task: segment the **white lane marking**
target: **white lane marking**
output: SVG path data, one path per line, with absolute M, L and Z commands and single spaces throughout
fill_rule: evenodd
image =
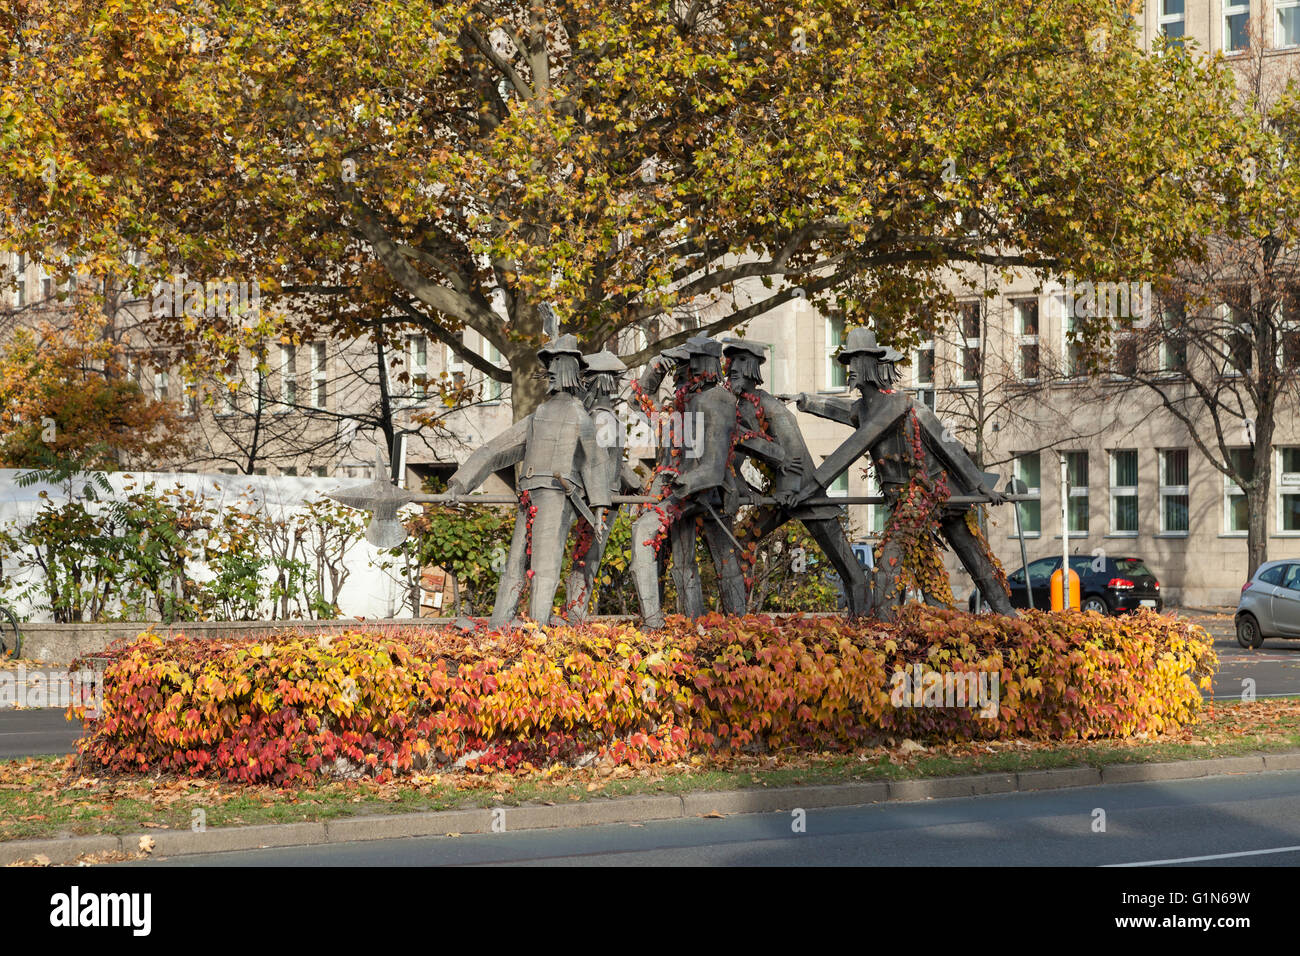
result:
M 1105 864 L 1104 867 L 1112 868 L 1150 866 L 1215 860 L 1293 852 L 1300 852 L 1300 846 L 1286 847 L 1191 857 L 1115 864 Z

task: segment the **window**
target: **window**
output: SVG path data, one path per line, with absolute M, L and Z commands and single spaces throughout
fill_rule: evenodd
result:
M 838 390 L 846 388 L 846 367 L 837 360 L 835 353 L 842 347 L 844 339 L 844 319 L 827 316 L 825 320 L 825 390 Z
M 280 366 L 280 396 L 282 404 L 286 406 L 297 404 L 297 379 L 296 346 L 291 344 L 282 344 L 280 348 L 281 361 Z
M 1041 465 L 1039 452 L 1016 456 L 1015 462 L 1015 476 L 1027 486 L 1027 494 L 1037 498 L 1041 498 Z M 1019 502 L 1021 525 L 1024 534 L 1038 536 L 1041 532 L 1041 500 Z
M 933 340 L 924 343 L 914 351 L 914 360 L 913 385 L 919 388 L 934 386 L 935 359 L 935 352 Z
M 1188 449 L 1168 449 L 1159 452 L 1160 464 L 1160 504 L 1161 534 L 1185 534 L 1189 531 Z
M 409 380 L 408 391 L 411 396 L 418 399 L 427 398 L 428 390 L 428 340 L 425 335 L 410 336 L 407 343 L 407 371 Z
M 1115 450 L 1110 453 L 1110 516 L 1111 534 L 1122 535 L 1136 535 L 1138 531 L 1138 456 L 1137 450 Z
M 328 471 L 326 466 L 314 466 L 309 470 L 312 477 L 324 478 L 328 476 Z
M 1040 373 L 1039 322 L 1039 304 L 1037 298 L 1016 300 L 1013 305 L 1019 337 L 1019 370 L 1021 379 L 1027 381 L 1037 381 Z
M 182 383 L 182 400 L 183 414 L 188 417 L 194 418 L 198 416 L 199 410 L 199 398 L 197 386 L 191 381 L 187 380 Z
M 1186 306 L 1180 301 L 1162 302 L 1160 314 L 1163 336 L 1160 345 L 1160 372 L 1169 375 L 1182 375 L 1187 369 L 1187 341 L 1180 331 L 1186 327 Z
M 230 387 L 228 382 L 219 382 L 217 386 L 220 390 L 221 396 L 216 413 L 218 417 L 226 417 L 234 415 L 239 411 L 237 402 L 238 394 L 237 390 Z
M 1249 16 L 1249 0 L 1223 0 L 1223 51 L 1230 53 L 1245 51 L 1248 47 L 1247 27 Z
M 981 304 L 978 300 L 959 304 L 959 315 L 961 334 L 961 380 L 963 384 L 973 384 L 979 381 L 981 366 Z
M 1185 373 L 1187 366 L 1187 341 L 1185 337 L 1175 334 L 1170 334 L 1161 342 L 1161 372 L 1171 375 L 1181 375 Z
M 1278 531 L 1282 533 L 1300 532 L 1300 447 L 1283 447 L 1278 449 L 1279 462 L 1278 501 Z
M 1275 47 L 1287 47 L 1300 45 L 1300 0 L 1275 0 L 1274 5 L 1277 19 L 1274 43 Z
M 1089 530 L 1089 457 L 1087 451 L 1066 452 L 1068 481 L 1068 523 L 1070 535 L 1076 534 L 1087 537 Z
M 1223 374 L 1228 375 L 1248 374 L 1252 369 L 1253 361 L 1253 348 L 1251 314 L 1251 308 L 1248 290 L 1237 290 L 1228 296 L 1222 306 L 1222 316 L 1226 326 Z
M 327 405 L 327 360 L 326 343 L 319 342 L 311 344 L 311 405 L 317 409 L 325 409 Z
M 16 279 L 16 286 L 14 303 L 16 308 L 23 308 L 27 303 L 27 294 L 26 273 L 27 263 L 24 255 L 20 254 L 16 257 L 15 269 Z
M 1185 31 L 1185 0 L 1161 0 L 1159 16 L 1159 30 L 1168 40 L 1171 46 L 1176 42 L 1180 47 Z
M 1264 583 L 1275 586 L 1280 586 L 1284 574 L 1296 565 L 1279 564 L 1258 572 L 1257 576 L 1257 580 Z
M 1280 312 L 1278 355 L 1279 367 L 1286 372 L 1300 368 L 1300 288 L 1292 286 L 1286 289 L 1283 295 Z
M 1134 378 L 1138 373 L 1138 342 L 1136 336 L 1132 334 L 1122 334 L 1117 336 L 1115 360 L 1115 375 L 1124 378 Z
M 1231 477 L 1224 475 L 1224 533 L 1229 534 L 1246 533 L 1248 529 L 1246 497 L 1240 486 Z M 1234 471 L 1249 480 L 1253 472 L 1252 449 L 1247 447 L 1229 449 L 1229 463 Z
M 1066 307 L 1062 327 L 1062 354 L 1065 358 L 1064 369 L 1066 378 L 1080 378 L 1086 376 L 1087 369 L 1083 357 L 1082 344 L 1071 339 L 1070 334 L 1074 331 L 1075 321 L 1074 310 Z
M 53 278 L 45 269 L 43 265 L 38 265 L 38 273 L 41 290 L 42 301 L 47 301 L 53 297 L 54 291 L 54 285 Z
M 169 380 L 169 375 L 166 368 L 158 368 L 154 370 L 153 381 L 153 395 L 155 401 L 166 401 L 168 396 Z
M 935 406 L 935 349 L 933 339 L 922 344 L 914 351 L 913 366 L 913 384 L 917 391 L 917 400 L 932 410 Z

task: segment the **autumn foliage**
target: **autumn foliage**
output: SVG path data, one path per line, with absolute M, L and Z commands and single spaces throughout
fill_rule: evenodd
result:
M 1085 738 L 1163 733 L 1195 722 L 1202 704 L 1197 685 L 1217 663 L 1206 633 L 1185 622 L 1144 612 L 1125 618 L 1030 612 L 1018 621 L 910 605 L 891 623 L 852 623 L 839 618 L 711 617 L 650 634 L 623 623 L 467 636 L 449 629 L 346 633 L 227 642 L 142 635 L 135 644 L 109 653 L 103 716 L 90 722 L 79 748 L 90 770 L 220 775 L 235 781 L 285 783 L 324 774 L 361 773 L 387 777 L 413 769 L 459 764 L 470 770 L 573 763 L 586 756 L 626 763 L 673 761 L 696 753 L 787 749 L 847 750 L 887 735 L 922 739 Z M 918 665 L 937 673 L 985 671 L 999 675 L 998 713 L 987 718 L 970 708 L 893 706 L 890 675 Z

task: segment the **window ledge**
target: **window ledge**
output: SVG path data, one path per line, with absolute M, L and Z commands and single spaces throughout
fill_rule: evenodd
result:
M 1219 538 L 1224 539 L 1236 539 L 1243 540 L 1247 538 L 1248 536 L 1247 532 L 1223 532 L 1218 535 Z
M 1136 531 L 1119 531 L 1108 533 L 1102 536 L 1104 538 L 1116 538 L 1133 539 L 1140 536 L 1140 532 Z
M 1269 535 L 1270 538 L 1288 538 L 1292 539 L 1296 538 L 1300 538 L 1300 531 L 1279 531 Z
M 1024 538 L 1029 539 L 1037 539 L 1041 537 L 1041 532 L 1032 532 L 1026 531 L 1023 535 Z M 1014 534 L 1010 534 L 1007 536 L 1009 540 L 1018 540 L 1020 536 Z
M 1177 531 L 1173 532 L 1158 532 L 1153 536 L 1157 538 L 1184 539 L 1189 537 L 1190 532 L 1184 531 Z

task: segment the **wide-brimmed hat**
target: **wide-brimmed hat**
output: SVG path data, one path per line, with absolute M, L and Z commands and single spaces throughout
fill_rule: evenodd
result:
M 626 371 L 626 365 L 614 354 L 605 349 L 600 352 L 584 355 L 583 358 L 587 371 L 598 373 L 621 373 Z
M 691 358 L 700 355 L 718 358 L 722 356 L 722 347 L 720 343 L 706 335 L 697 335 L 688 339 L 685 344 L 686 351 Z
M 893 350 L 878 345 L 875 331 L 861 327 L 856 327 L 849 330 L 845 342 L 836 357 L 841 364 L 847 364 L 854 355 L 865 354 L 874 356 L 878 358 L 885 358 Z
M 723 354 L 728 357 L 741 353 L 747 354 L 757 358 L 760 364 L 767 360 L 767 351 L 765 346 L 740 339 L 723 339 Z
M 555 356 L 568 354 L 577 357 L 581 366 L 583 359 L 583 355 L 577 339 L 574 335 L 566 333 L 554 339 L 542 347 L 537 354 L 538 359 L 545 365 Z

